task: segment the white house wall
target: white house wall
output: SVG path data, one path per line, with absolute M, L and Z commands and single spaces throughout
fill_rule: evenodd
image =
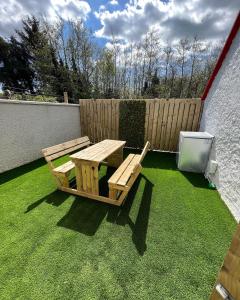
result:
M 215 136 L 215 140 L 213 146 L 210 157 L 218 162 L 218 169 L 214 175 L 206 174 L 216 184 L 217 188 L 220 193 L 222 198 L 234 216 L 239 222 L 240 218 L 240 32 L 239 30 L 216 77 L 205 101 L 202 119 L 200 129 L 202 131 L 206 131 Z
M 80 137 L 80 118 L 79 105 L 66 104 L 33 102 L 6 100 L 0 100 L 0 173 L 5 171 L 22 165 L 35 160 L 42 156 L 41 149 L 50 146 L 64 142 L 75 138 Z

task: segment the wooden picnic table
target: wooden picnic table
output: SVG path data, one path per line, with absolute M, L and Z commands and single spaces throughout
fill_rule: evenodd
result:
M 77 187 L 78 192 L 86 193 L 93 196 L 99 196 L 99 165 L 105 161 L 108 165 L 117 168 L 123 161 L 123 148 L 127 141 L 123 141 L 106 139 L 98 143 L 84 149 L 70 156 L 75 165 L 75 171 Z

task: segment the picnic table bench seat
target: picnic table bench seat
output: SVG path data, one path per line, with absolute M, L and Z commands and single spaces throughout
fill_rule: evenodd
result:
M 118 168 L 110 178 L 108 181 L 109 189 L 109 198 L 123 202 L 128 192 L 132 186 L 141 171 L 142 168 L 141 163 L 143 160 L 150 146 L 150 142 L 147 142 L 141 154 L 129 154 L 127 157 Z
M 88 137 L 84 135 L 84 137 L 79 138 L 69 141 L 56 145 L 43 149 L 42 148 L 42 153 L 49 166 L 51 172 L 55 178 L 57 182 L 58 187 L 69 187 L 69 177 L 72 169 L 73 170 L 75 166 L 75 165 L 71 160 L 57 167 L 54 166 L 53 161 L 58 158 L 63 156 L 76 150 L 78 150 L 82 148 L 87 147 L 90 145 L 90 141 Z

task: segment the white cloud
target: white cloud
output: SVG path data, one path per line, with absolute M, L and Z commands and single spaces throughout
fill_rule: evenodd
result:
M 105 5 L 100 5 L 99 10 L 105 10 L 106 9 Z
M 119 4 L 117 0 L 112 0 L 108 2 L 110 3 L 108 4 L 114 5 L 118 5 Z
M 149 30 L 154 29 L 158 31 L 162 40 L 175 41 L 181 38 L 197 36 L 203 41 L 217 41 L 226 37 L 237 14 L 240 6 L 240 0 L 186 0 L 169 0 L 169 2 L 165 2 L 158 0 L 131 0 L 126 4 L 124 9 L 119 9 L 112 12 L 107 10 L 101 11 L 95 13 L 96 17 L 100 20 L 102 27 L 94 33 L 98 37 L 103 37 L 111 39 L 113 35 L 116 39 L 122 39 L 125 43 L 140 40 Z
M 47 20 L 54 21 L 58 16 L 66 20 L 73 18 L 75 19 L 78 18 L 86 19 L 91 10 L 90 6 L 86 1 L 72 0 L 10 0 L 8 1 L 0 1 L 0 34 L 6 36 L 13 34 L 15 29 L 19 29 L 21 25 L 21 20 L 28 15 L 45 16 Z

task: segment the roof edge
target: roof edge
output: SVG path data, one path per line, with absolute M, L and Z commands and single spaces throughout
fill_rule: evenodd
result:
M 228 52 L 231 46 L 232 42 L 236 35 L 240 27 L 240 10 L 233 25 L 229 35 L 221 52 L 219 56 L 214 69 L 208 81 L 202 96 L 201 99 L 203 101 L 205 100 L 212 85 L 219 71 Z

